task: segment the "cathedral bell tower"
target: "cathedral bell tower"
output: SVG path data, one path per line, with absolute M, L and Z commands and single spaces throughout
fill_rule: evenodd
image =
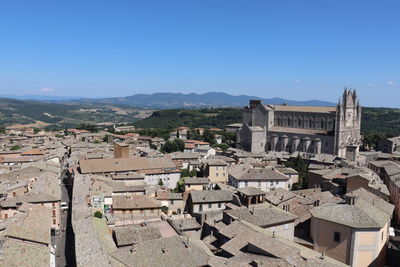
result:
M 340 99 L 336 108 L 335 138 L 335 152 L 339 157 L 349 159 L 347 160 L 356 161 L 359 148 L 361 144 L 361 136 L 360 132 L 361 126 L 361 108 L 356 91 L 356 90 L 349 89 L 345 88 L 342 98 Z

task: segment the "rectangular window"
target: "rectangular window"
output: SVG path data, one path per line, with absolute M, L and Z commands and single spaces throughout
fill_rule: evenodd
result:
M 199 205 L 199 210 L 200 212 L 204 210 L 203 209 L 202 204 Z
M 248 186 L 248 182 L 246 180 L 245 184 L 246 188 Z
M 56 203 L 53 202 L 52 205 L 52 207 L 55 207 Z
M 340 241 L 340 233 L 335 231 L 334 234 L 334 241 L 339 243 Z
M 212 204 L 210 202 L 208 205 L 209 210 L 210 209 L 212 208 Z
M 56 223 L 56 219 L 53 219 L 53 225 L 57 224 Z
M 221 203 L 218 203 L 218 208 L 221 208 Z
M 144 210 L 142 209 L 140 209 L 140 214 L 143 214 L 144 212 Z
M 171 205 L 175 204 L 174 203 L 174 200 L 171 200 Z
M 56 215 L 56 210 L 52 210 L 52 216 L 55 217 Z

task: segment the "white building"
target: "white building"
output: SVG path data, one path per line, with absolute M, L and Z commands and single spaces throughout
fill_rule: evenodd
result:
M 227 171 L 229 172 L 228 179 L 228 184 L 237 188 L 242 188 L 250 186 L 260 189 L 267 192 L 272 189 L 276 188 L 280 188 L 288 190 L 293 183 L 291 179 L 282 173 L 272 168 L 250 168 L 242 166 L 234 166 Z

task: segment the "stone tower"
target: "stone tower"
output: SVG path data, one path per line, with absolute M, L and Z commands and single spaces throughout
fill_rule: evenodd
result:
M 336 109 L 335 137 L 335 154 L 342 158 L 345 158 L 349 160 L 356 161 L 357 156 L 361 142 L 361 136 L 360 132 L 361 126 L 361 107 L 355 90 L 345 88 L 342 99 L 340 99 Z

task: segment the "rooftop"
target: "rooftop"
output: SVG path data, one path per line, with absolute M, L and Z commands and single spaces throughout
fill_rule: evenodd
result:
M 104 172 L 106 173 L 110 172 L 133 171 L 145 170 L 158 169 L 175 169 L 176 165 L 175 164 L 170 157 L 166 156 L 167 157 L 153 158 L 138 157 L 126 158 L 116 158 L 98 159 L 80 160 L 79 162 L 81 173 L 100 173 Z
M 339 204 L 331 203 L 312 208 L 310 212 L 313 217 L 325 220 L 355 228 L 382 228 L 391 218 L 394 206 L 389 203 L 378 199 L 380 198 L 362 188 L 352 191 L 353 195 L 357 197 L 355 205 L 345 204 Z
M 113 209 L 154 209 L 161 208 L 161 204 L 156 200 L 155 199 L 148 196 L 142 195 L 133 195 L 129 196 L 113 196 Z
M 200 203 L 221 202 L 228 202 L 232 201 L 233 197 L 233 193 L 229 191 L 223 190 L 195 190 L 190 192 L 190 193 L 193 203 Z
M 175 237 L 165 238 L 142 242 L 135 245 L 131 248 L 124 249 L 120 249 L 111 254 L 112 256 L 127 266 L 141 266 L 146 267 L 150 266 L 155 267 L 160 266 L 174 266 L 178 267 L 195 266 L 207 266 L 210 255 L 205 250 L 186 238 L 179 236 Z
M 287 223 L 295 220 L 297 217 L 281 209 L 274 206 L 269 207 L 263 204 L 261 204 L 248 209 L 249 208 L 243 208 L 228 210 L 226 210 L 223 212 L 237 220 L 238 219 L 244 220 L 248 222 L 258 226 L 263 227 L 274 226 L 272 225 Z
M 116 241 L 118 247 L 136 244 L 141 242 L 146 241 L 157 239 L 162 237 L 159 229 L 154 227 L 149 226 L 145 226 L 141 227 L 141 226 L 130 225 L 126 226 L 115 227 L 114 230 L 115 241 Z

